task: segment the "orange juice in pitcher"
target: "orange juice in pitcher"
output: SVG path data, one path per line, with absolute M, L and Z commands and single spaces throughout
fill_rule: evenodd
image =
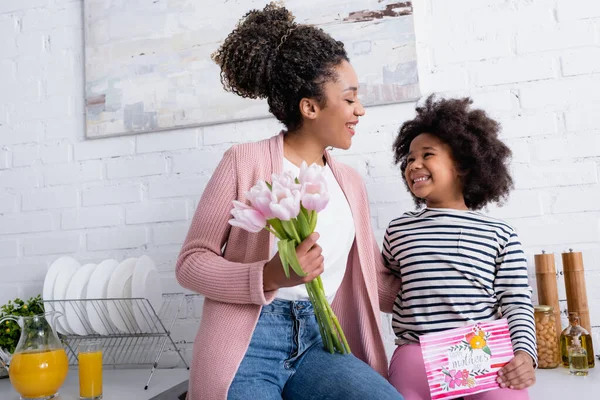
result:
M 66 378 L 68 371 L 68 360 L 65 352 L 62 348 L 54 350 L 26 352 L 16 353 L 11 360 L 9 370 L 9 374 L 11 383 L 17 392 L 24 398 L 50 398 L 56 394 Z
M 0 320 L 0 324 L 7 319 L 15 320 L 21 328 L 21 335 L 8 369 L 11 383 L 22 399 L 50 399 L 55 398 L 68 373 L 68 358 L 56 334 L 46 318 L 46 314 L 27 317 L 17 317 L 9 316 Z

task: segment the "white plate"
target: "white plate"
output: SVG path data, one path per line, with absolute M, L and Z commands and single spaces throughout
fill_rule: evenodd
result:
M 67 300 L 66 293 L 69 283 L 74 275 L 81 266 L 76 260 L 72 259 L 59 266 L 59 270 L 53 287 L 53 300 Z M 55 305 L 55 310 L 60 313 L 56 316 L 57 321 L 56 326 L 58 332 L 64 334 L 71 334 L 75 333 L 71 330 L 66 317 L 64 303 L 58 302 Z
M 144 255 L 137 260 L 132 280 L 132 297 L 148 299 L 154 311 L 148 307 L 148 303 L 144 301 L 137 301 L 133 309 L 134 315 L 137 323 L 142 331 L 147 332 L 157 331 L 155 312 L 158 316 L 162 302 L 162 291 L 160 278 L 153 261 L 148 256 Z
M 43 286 L 42 297 L 44 301 L 50 301 L 54 299 L 54 285 L 59 272 L 66 265 L 72 265 L 73 267 L 78 268 L 79 264 L 73 257 L 63 256 L 53 262 L 47 272 L 45 277 Z M 56 331 L 63 333 L 64 331 L 58 320 L 56 314 L 50 317 L 51 324 Z M 46 303 L 45 307 L 47 311 L 58 311 L 55 303 Z
M 78 301 L 74 302 L 71 302 L 65 305 L 65 315 L 70 329 L 77 335 L 82 335 L 93 334 L 88 330 L 89 322 L 85 308 L 85 302 Z M 96 264 L 86 264 L 77 270 L 73 276 L 67 288 L 66 294 L 66 298 L 72 300 L 80 300 L 85 299 L 87 286 L 91 275 L 96 267 Z
M 86 292 L 86 299 L 106 299 L 107 287 L 112 274 L 119 264 L 115 259 L 107 259 L 98 264 L 90 277 Z M 86 305 L 87 316 L 91 326 L 98 334 L 107 335 L 116 331 L 109 317 L 107 308 L 105 302 L 88 301 Z
M 135 266 L 137 262 L 137 258 L 130 258 L 121 262 L 118 267 L 114 270 L 107 287 L 107 298 L 131 298 L 131 283 Z M 120 300 L 116 301 L 110 301 L 107 306 L 110 318 L 114 325 L 121 331 L 127 333 L 131 333 L 135 332 L 139 329 L 133 313 L 131 300 Z

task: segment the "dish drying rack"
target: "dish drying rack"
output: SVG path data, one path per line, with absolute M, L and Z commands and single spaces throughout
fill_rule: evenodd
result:
M 160 358 L 169 343 L 177 353 L 188 370 L 189 366 L 178 347 L 171 337 L 171 332 L 185 298 L 184 293 L 167 293 L 162 296 L 162 304 L 157 313 L 148 299 L 142 298 L 128 298 L 44 300 L 45 311 L 56 311 L 63 315 L 56 317 L 59 322 L 64 319 L 65 310 L 71 309 L 85 328 L 85 335 L 59 333 L 60 338 L 66 350 L 70 365 L 78 365 L 77 349 L 80 343 L 89 340 L 96 340 L 101 341 L 103 353 L 103 365 L 119 367 L 147 365 L 151 367 L 149 378 L 144 388 L 147 390 Z M 90 305 L 94 309 L 105 330 L 106 334 L 98 334 L 92 327 L 86 316 L 86 310 Z M 112 322 L 111 315 L 116 312 L 117 316 L 127 328 L 127 333 L 116 328 Z M 143 323 L 138 324 L 135 316 L 143 318 Z

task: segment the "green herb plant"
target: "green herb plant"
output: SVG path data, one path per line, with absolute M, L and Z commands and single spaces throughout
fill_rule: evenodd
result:
M 13 316 L 17 317 L 22 316 L 32 316 L 45 313 L 41 297 L 41 295 L 39 295 L 31 298 L 26 302 L 18 298 L 13 301 L 8 301 L 7 304 L 0 306 L 0 319 L 9 316 Z M 20 338 L 21 333 L 21 329 L 15 321 L 7 320 L 0 325 L 0 348 L 11 354 L 14 352 Z

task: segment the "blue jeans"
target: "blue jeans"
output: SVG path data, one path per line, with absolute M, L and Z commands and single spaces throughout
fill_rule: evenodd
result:
M 387 400 L 403 400 L 403 398 L 391 384 L 368 365 L 352 355 L 331 354 L 323 348 L 319 330 L 311 303 L 307 301 L 287 301 L 275 299 L 272 303 L 263 307 L 248 349 L 235 376 L 228 393 L 228 400 L 244 399 L 268 400 L 281 399 L 305 400 L 316 399 L 364 400 L 368 399 Z

